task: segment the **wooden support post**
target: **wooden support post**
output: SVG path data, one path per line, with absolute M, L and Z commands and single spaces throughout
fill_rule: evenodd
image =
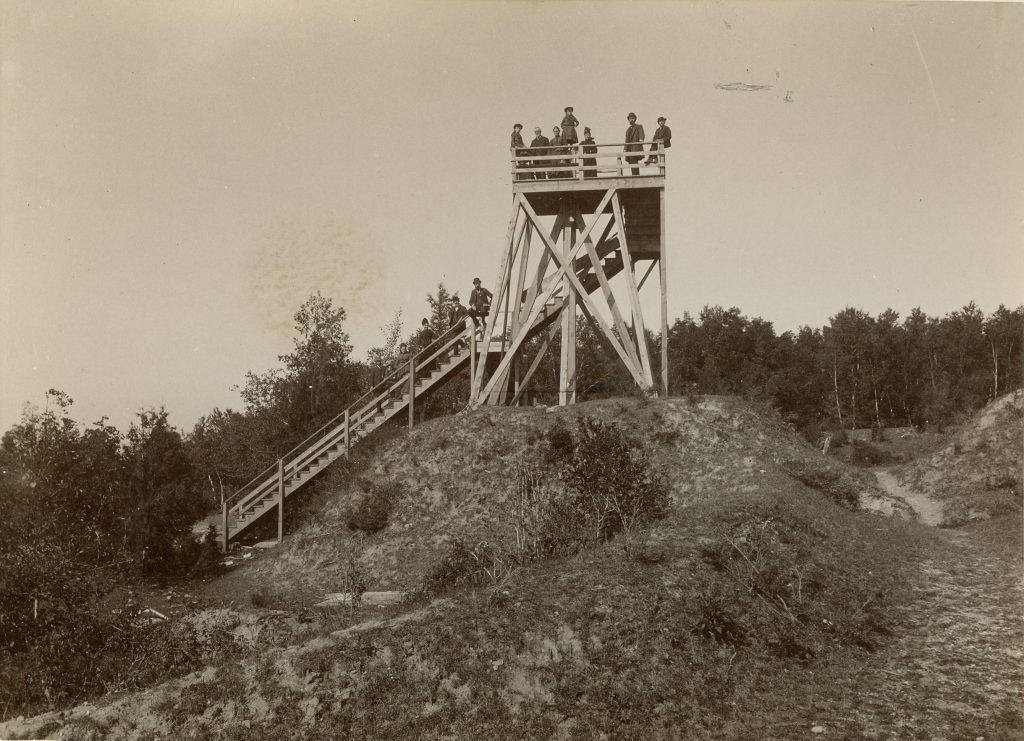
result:
M 351 449 L 351 437 L 350 414 L 349 410 L 347 408 L 344 413 L 344 434 L 346 453 Z
M 283 542 L 283 529 L 284 511 L 285 489 L 284 466 L 283 458 L 279 458 L 278 465 L 278 534 L 277 539 L 279 544 Z
M 568 278 L 568 270 L 563 277 L 564 302 L 561 319 L 560 371 L 559 378 L 559 407 L 575 403 L 576 393 L 576 297 Z M 575 224 L 563 228 L 562 237 L 562 254 L 568 263 L 573 252 L 575 236 Z M 563 201 L 562 209 L 567 208 Z
M 222 495 L 222 500 L 221 527 L 222 525 L 221 540 L 222 552 L 227 555 L 228 549 L 228 506 Z
M 646 333 L 635 276 L 634 267 L 628 244 L 625 221 L 620 200 L 616 192 L 611 201 L 614 215 L 619 225 L 619 242 L 622 256 L 626 282 L 629 293 L 634 325 L 634 330 L 637 340 L 637 348 L 640 358 L 642 369 L 642 376 L 649 391 L 654 384 L 653 380 L 646 337 Z
M 492 309 L 490 322 L 484 322 L 482 343 L 484 348 L 483 352 L 487 354 L 494 332 L 495 318 L 503 300 L 507 295 L 509 289 L 506 275 L 510 268 L 518 241 L 517 234 L 517 225 L 520 219 L 520 211 L 523 200 L 521 194 L 516 194 L 513 199 L 513 211 L 510 221 L 505 242 L 506 248 L 497 276 L 491 305 Z M 471 399 L 478 399 L 486 366 L 486 362 L 483 366 L 478 367 L 479 376 L 474 376 L 471 382 Z M 525 229 L 525 218 L 521 229 Z M 519 238 L 523 232 L 518 231 Z
M 469 345 L 470 357 L 470 393 L 469 402 L 473 402 L 473 385 L 476 378 L 477 354 L 477 347 L 475 325 L 470 331 L 470 341 Z M 466 322 L 471 321 L 467 319 Z
M 666 248 L 666 238 L 665 193 L 663 187 L 660 191 L 660 269 L 661 315 L 661 376 L 663 393 L 666 398 L 669 394 L 668 381 L 668 320 L 667 297 Z
M 410 429 L 414 427 L 415 404 L 415 359 L 414 357 L 409 360 L 409 376 L 408 391 L 409 395 L 408 410 L 408 424 Z

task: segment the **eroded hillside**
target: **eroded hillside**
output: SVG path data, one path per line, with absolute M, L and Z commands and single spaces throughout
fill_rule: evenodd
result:
M 962 427 L 943 448 L 930 456 L 914 461 L 899 473 L 901 481 L 914 490 L 925 492 L 944 507 L 944 525 L 952 526 L 1003 515 L 1020 515 L 1022 496 L 1022 473 L 1024 469 L 1024 391 L 1019 390 L 994 400 Z
M 1005 651 L 1020 637 L 1013 590 L 993 607 L 1006 616 L 976 654 L 977 672 L 999 669 L 998 683 L 979 699 L 930 709 L 931 694 L 896 676 L 907 662 L 900 636 L 915 633 L 922 606 L 947 614 L 928 585 L 939 566 L 972 556 L 939 532 L 902 517 L 884 517 L 857 504 L 886 502 L 868 473 L 828 460 L 773 417 L 731 398 L 653 401 L 608 400 L 565 410 L 489 410 L 429 423 L 382 445 L 362 470 L 326 482 L 323 501 L 277 552 L 238 567 L 253 584 L 315 593 L 339 590 L 351 556 L 370 576 L 368 587 L 415 589 L 430 581 L 434 589 L 374 620 L 367 608 L 352 613 L 357 624 L 316 637 L 296 631 L 291 646 L 281 640 L 147 691 L 102 700 L 94 705 L 0 725 L 0 736 L 98 738 L 519 738 L 792 738 L 835 731 L 848 737 L 881 738 L 939 730 L 949 737 L 1010 737 L 1022 727 L 1012 690 L 1021 677 Z M 638 530 L 569 554 L 533 558 L 499 573 L 477 573 L 474 580 L 435 579 L 454 543 L 508 545 L 514 526 L 509 507 L 518 471 L 530 465 L 537 479 L 559 479 L 566 436 L 581 415 L 607 420 L 634 436 L 650 453 L 651 467 L 670 485 L 671 505 L 664 516 Z M 353 506 L 382 490 L 394 495 L 385 527 L 368 536 L 349 529 Z M 992 560 L 993 580 L 1013 571 Z M 988 661 L 989 644 L 1001 661 Z
M 578 416 L 586 415 L 612 422 L 647 447 L 658 470 L 667 477 L 675 507 L 682 511 L 698 502 L 792 487 L 800 480 L 836 501 L 885 500 L 891 509 L 901 510 L 901 502 L 883 497 L 871 475 L 827 460 L 773 415 L 730 397 L 705 397 L 692 403 L 682 399 L 647 401 L 620 399 L 591 402 L 567 408 L 484 409 L 467 415 L 437 419 L 387 444 L 357 476 L 338 476 L 324 484 L 330 496 L 287 543 L 281 554 L 256 566 L 270 579 L 336 592 L 337 579 L 350 553 L 358 552 L 360 564 L 369 576 L 371 589 L 412 589 L 430 572 L 451 540 L 501 542 L 513 536 L 506 506 L 516 475 L 525 465 L 539 469 L 542 475 L 556 476 L 560 457 L 551 451 L 550 438 L 557 429 L 574 430 Z M 381 486 L 390 486 L 398 492 L 385 530 L 367 537 L 347 527 L 352 506 Z

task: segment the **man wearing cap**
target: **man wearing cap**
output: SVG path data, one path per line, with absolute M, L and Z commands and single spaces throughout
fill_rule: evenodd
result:
M 514 157 L 520 157 L 526 155 L 525 145 L 521 135 L 522 124 L 516 123 L 513 128 L 510 147 Z M 515 180 L 522 180 L 531 179 L 530 173 L 522 174 L 516 173 Z M 526 163 L 517 161 L 514 168 L 518 170 L 526 166 Z
M 666 125 L 667 118 L 663 116 L 657 119 L 659 125 L 654 135 L 650 151 L 651 153 L 644 164 L 648 165 L 657 163 L 657 158 L 656 153 L 658 149 L 657 144 L 660 140 L 666 150 L 671 146 L 671 129 Z
M 543 136 L 540 127 L 535 127 L 535 138 L 532 140 L 530 154 L 533 156 L 544 156 L 549 154 L 549 150 L 543 148 L 550 146 L 549 140 Z M 543 169 L 549 166 L 548 161 L 544 160 L 533 160 L 532 164 L 535 169 Z M 538 172 L 534 174 L 534 179 L 546 179 L 545 172 Z
M 582 151 L 584 158 L 582 162 L 584 168 L 596 168 L 597 161 L 593 158 L 587 158 L 586 155 L 596 155 L 597 149 L 589 127 L 584 127 L 584 138 L 581 143 Z M 584 178 L 594 178 L 598 175 L 596 169 L 588 170 L 584 169 Z
M 480 319 L 486 320 L 487 315 L 488 316 L 493 293 L 482 287 L 480 278 L 477 277 L 473 279 L 474 287 L 470 295 L 468 315 L 472 318 L 475 327 L 479 328 L 481 325 Z
M 576 144 L 578 140 L 576 129 L 580 124 L 573 114 L 573 107 L 569 106 L 564 109 L 565 114 L 562 120 L 561 125 L 562 135 L 569 144 Z
M 626 131 L 625 138 L 626 144 L 624 148 L 624 152 L 642 152 L 645 135 L 642 125 L 636 123 L 636 113 L 630 112 L 627 117 L 629 125 Z M 643 159 L 642 155 L 627 155 L 624 159 L 629 163 L 635 165 Z M 640 174 L 639 167 L 635 166 L 631 168 L 631 174 L 635 176 Z

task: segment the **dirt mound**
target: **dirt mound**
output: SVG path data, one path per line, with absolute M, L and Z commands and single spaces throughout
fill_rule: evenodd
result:
M 1024 465 L 1024 390 L 1018 390 L 994 400 L 959 430 L 943 448 L 930 456 L 913 462 L 900 472 L 901 483 L 917 491 L 925 492 L 944 506 L 943 526 L 956 526 L 975 520 L 982 520 L 997 516 L 1020 513 L 1022 497 L 1022 469 Z
M 861 500 L 879 509 L 904 513 L 905 505 L 883 494 L 870 474 L 827 460 L 769 411 L 758 410 L 732 397 L 705 397 L 694 404 L 681 399 L 643 401 L 624 399 L 594 401 L 567 408 L 489 408 L 458 417 L 442 418 L 420 426 L 385 445 L 358 476 L 339 475 L 323 484 L 329 494 L 324 504 L 293 537 L 288 537 L 281 552 L 245 568 L 259 581 L 328 592 L 343 591 L 344 576 L 354 553 L 371 589 L 413 589 L 421 583 L 453 540 L 499 543 L 512 536 L 505 509 L 517 470 L 530 465 L 552 475 L 560 452 L 551 445 L 559 430 L 575 430 L 577 417 L 585 415 L 611 422 L 647 447 L 656 467 L 667 477 L 675 506 L 685 508 L 700 500 L 803 484 L 851 508 Z M 349 530 L 352 510 L 361 500 L 384 488 L 394 495 L 386 527 L 372 536 Z
M 0 736 L 88 738 L 463 738 L 533 738 L 672 738 L 718 738 L 795 737 L 835 722 L 857 737 L 890 735 L 888 708 L 857 708 L 857 692 L 884 679 L 891 665 L 861 675 L 900 627 L 900 607 L 911 603 L 915 583 L 927 584 L 927 573 L 917 571 L 924 552 L 948 560 L 942 532 L 856 510 L 855 502 L 880 496 L 870 475 L 824 458 L 784 424 L 733 398 L 706 398 L 694 404 L 684 400 L 592 402 L 568 410 L 487 410 L 426 424 L 385 444 L 355 479 L 335 474 L 333 494 L 277 552 L 239 567 L 266 586 L 298 583 L 303 590 L 337 591 L 352 557 L 373 577 L 367 588 L 419 586 L 455 538 L 499 543 L 510 536 L 504 510 L 517 466 L 532 465 L 553 476 L 565 437 L 582 414 L 620 425 L 643 443 L 671 486 L 671 511 L 634 541 L 620 536 L 567 556 L 540 558 L 475 587 L 453 585 L 425 607 L 400 604 L 393 616 L 314 636 L 296 633 L 292 645 L 260 638 L 276 629 L 228 611 L 212 611 L 193 628 L 254 646 L 251 654 L 139 693 L 113 697 L 74 710 L 0 724 Z M 384 491 L 392 498 L 386 525 L 368 536 L 347 527 L 358 503 Z M 975 737 L 973 719 L 992 716 L 981 700 L 953 717 L 950 737 Z M 912 708 L 929 700 L 926 693 L 906 699 Z

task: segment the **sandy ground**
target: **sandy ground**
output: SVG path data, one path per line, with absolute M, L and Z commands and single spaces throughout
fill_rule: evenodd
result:
M 993 548 L 985 531 L 941 530 L 952 546 L 948 554 L 921 562 L 922 578 L 914 600 L 899 608 L 899 640 L 871 657 L 854 686 L 843 692 L 845 677 L 840 677 L 822 715 L 829 719 L 829 737 L 853 738 L 974 739 L 1024 739 L 1024 597 L 1019 550 L 1004 544 L 1001 549 Z
M 913 510 L 919 521 L 926 525 L 935 526 L 942 524 L 944 517 L 944 509 L 942 503 L 935 500 L 900 483 L 892 472 L 887 469 L 876 469 L 874 472 L 880 486 L 886 493 L 907 503 Z

